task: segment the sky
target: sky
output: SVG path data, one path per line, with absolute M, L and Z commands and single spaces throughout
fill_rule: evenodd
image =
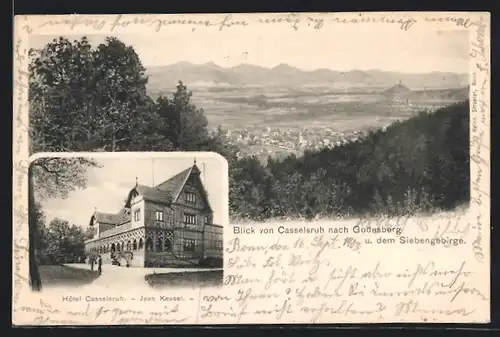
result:
M 404 31 L 397 29 L 391 29 L 383 32 L 368 25 L 339 29 L 323 34 L 309 30 L 303 30 L 296 32 L 291 29 L 281 30 L 269 30 L 265 32 L 248 29 L 244 31 L 230 30 L 220 32 L 204 31 L 193 33 L 133 34 L 112 34 L 125 43 L 134 47 L 146 67 L 167 65 L 183 61 L 198 64 L 213 62 L 223 67 L 229 67 L 247 63 L 271 68 L 281 63 L 285 63 L 303 70 L 311 70 L 325 68 L 342 71 L 375 69 L 411 73 L 439 71 L 464 73 L 468 72 L 469 52 L 469 33 L 465 30 L 416 30 Z M 31 48 L 40 48 L 57 36 L 51 35 L 31 35 L 29 43 Z M 102 42 L 107 35 L 86 35 L 94 46 Z M 65 35 L 71 39 L 79 38 L 83 35 Z
M 226 209 L 223 196 L 224 184 L 223 174 L 224 166 L 222 157 L 214 154 L 189 153 L 177 154 L 169 154 L 162 157 L 157 156 L 153 158 L 145 153 L 139 159 L 129 155 L 111 158 L 93 157 L 100 164 L 102 168 L 90 168 L 87 172 L 87 188 L 71 192 L 67 199 L 51 199 L 41 204 L 45 213 L 47 223 L 57 217 L 68 221 L 73 224 L 86 228 L 95 209 L 101 212 L 116 213 L 124 206 L 124 202 L 130 190 L 135 186 L 136 176 L 139 184 L 149 186 L 157 185 L 183 170 L 193 165 L 195 157 L 197 165 L 202 172 L 201 176 L 208 194 L 209 201 L 214 211 L 214 223 L 224 225 L 223 221 L 228 218 L 224 213 Z

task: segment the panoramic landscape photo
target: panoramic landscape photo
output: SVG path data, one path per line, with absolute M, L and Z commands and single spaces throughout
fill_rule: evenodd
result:
M 340 219 L 386 216 L 410 216 L 462 209 L 468 205 L 470 197 L 469 128 L 469 38 L 467 30 L 454 30 L 414 35 L 396 31 L 389 37 L 353 30 L 350 38 L 332 37 L 332 44 L 318 39 L 281 38 L 270 33 L 265 36 L 249 33 L 244 36 L 228 35 L 226 39 L 194 35 L 188 44 L 183 36 L 124 35 L 54 36 L 30 36 L 30 153 L 88 151 L 112 152 L 131 151 L 207 151 L 219 153 L 227 160 L 229 167 L 229 208 L 231 223 L 289 220 Z M 247 48 L 234 42 L 244 38 Z

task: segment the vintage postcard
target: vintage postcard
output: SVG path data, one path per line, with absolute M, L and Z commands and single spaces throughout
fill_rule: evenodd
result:
M 73 15 L 16 17 L 14 30 L 13 207 L 13 325 L 90 325 L 402 323 L 488 323 L 490 314 L 490 14 L 481 12 L 285 13 L 176 15 Z

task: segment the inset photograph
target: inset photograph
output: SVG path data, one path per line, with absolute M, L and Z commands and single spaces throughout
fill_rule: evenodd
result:
M 85 156 L 81 153 L 74 156 L 36 158 L 30 166 L 30 257 L 30 272 L 37 289 L 55 286 L 86 286 L 97 285 L 113 287 L 117 285 L 158 287 L 175 285 L 197 286 L 222 284 L 223 272 L 223 223 L 228 220 L 227 199 L 227 164 L 222 157 L 214 153 L 168 153 L 162 154 L 98 153 Z

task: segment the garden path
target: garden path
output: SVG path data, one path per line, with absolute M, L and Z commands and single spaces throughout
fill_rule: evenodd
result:
M 118 290 L 123 291 L 132 290 L 137 291 L 137 288 L 144 288 L 151 289 L 145 279 L 145 275 L 156 274 L 190 272 L 200 272 L 207 271 L 222 270 L 222 268 L 147 268 L 135 267 L 127 268 L 108 264 L 104 264 L 102 268 L 102 274 L 92 282 L 84 287 L 94 287 L 96 286 L 110 289 L 114 291 Z M 90 270 L 90 265 L 86 264 L 66 264 L 67 267 Z M 97 270 L 95 265 L 94 270 Z

